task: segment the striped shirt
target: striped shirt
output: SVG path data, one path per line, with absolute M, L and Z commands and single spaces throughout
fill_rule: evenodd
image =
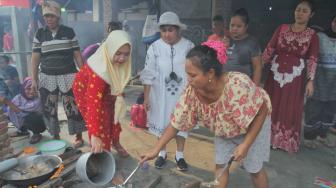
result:
M 66 74 L 73 73 L 77 72 L 76 66 L 74 61 L 73 52 L 79 50 L 79 45 L 74 32 L 72 28 L 64 26 L 65 25 L 60 25 L 59 29 L 54 36 L 51 31 L 46 27 L 39 29 L 36 34 L 33 41 L 33 52 L 40 53 L 41 57 L 40 61 L 41 61 L 40 67 L 42 72 L 49 75 L 61 75 Z

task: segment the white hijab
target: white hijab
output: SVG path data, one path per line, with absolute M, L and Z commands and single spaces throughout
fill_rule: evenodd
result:
M 111 91 L 111 95 L 117 96 L 115 104 L 114 115 L 114 124 L 118 123 L 124 116 L 126 111 L 126 107 L 125 102 L 123 98 L 122 93 L 129 80 L 131 76 L 131 55 L 125 63 L 121 64 L 113 63 L 113 58 L 115 54 L 119 48 L 126 44 L 130 44 L 130 49 L 132 49 L 130 36 L 125 31 L 119 30 L 115 30 L 110 33 L 105 41 L 101 45 L 97 50 L 88 60 L 88 66 L 101 78 L 108 84 L 110 85 Z

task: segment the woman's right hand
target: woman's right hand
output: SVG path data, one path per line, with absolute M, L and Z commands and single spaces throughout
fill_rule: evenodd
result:
M 31 87 L 32 91 L 36 94 L 38 93 L 38 83 L 37 85 L 38 81 L 34 79 L 32 79 L 32 83 Z
M 150 111 L 150 107 L 149 100 L 148 99 L 144 99 L 143 105 L 146 112 Z
M 91 152 L 94 153 L 102 153 L 103 151 L 103 143 L 101 139 L 100 138 L 93 135 L 91 137 Z

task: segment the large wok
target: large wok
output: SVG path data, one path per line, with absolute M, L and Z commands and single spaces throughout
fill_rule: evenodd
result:
M 26 187 L 34 185 L 38 185 L 41 184 L 47 180 L 52 176 L 62 163 L 62 159 L 55 155 L 33 155 L 35 156 L 24 157 L 19 159 L 19 162 L 17 166 L 1 174 L 0 175 L 1 179 L 3 179 L 6 183 L 18 186 L 19 187 Z

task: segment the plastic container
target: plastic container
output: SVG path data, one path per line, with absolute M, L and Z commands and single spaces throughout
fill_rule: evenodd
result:
M 112 153 L 105 151 L 106 152 L 96 154 L 90 153 L 86 153 L 81 156 L 78 160 L 76 164 L 76 172 L 82 181 L 89 183 L 94 186 L 104 186 L 111 182 L 113 177 L 114 177 L 115 171 L 115 160 L 112 154 Z
M 47 155 L 58 155 L 63 154 L 67 146 L 67 143 L 65 141 L 61 140 L 51 140 L 40 143 L 37 147 L 39 151 L 41 151 L 42 154 Z
M 131 117 L 131 125 L 136 126 L 136 127 L 146 129 L 147 115 L 145 110 L 143 104 L 133 104 L 130 111 Z

